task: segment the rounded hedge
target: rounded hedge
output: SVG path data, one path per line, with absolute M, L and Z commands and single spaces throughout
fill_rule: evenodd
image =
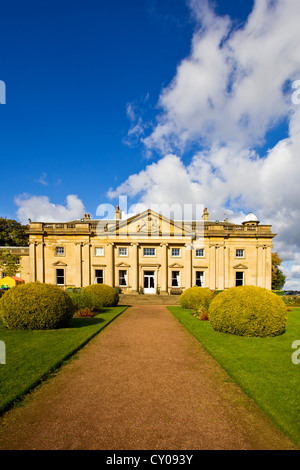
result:
M 104 307 L 113 307 L 118 305 L 119 299 L 119 295 L 116 290 L 116 289 L 112 287 L 105 284 L 93 284 L 82 289 L 82 293 L 92 294 L 96 296 L 99 300 L 99 304 Z
M 208 314 L 210 322 L 214 330 L 241 336 L 257 336 L 261 337 L 282 335 L 285 331 L 287 320 L 287 309 L 282 299 L 272 292 L 260 287 L 250 286 L 239 286 L 227 290 L 218 294 L 213 300 L 210 305 Z
M 72 301 L 66 292 L 54 285 L 36 282 L 32 282 L 14 287 L 8 291 L 0 300 L 0 314 L 4 324 L 8 329 L 27 330 L 39 330 L 63 328 L 68 327 L 75 311 Z
M 83 309 L 88 309 L 92 311 L 101 312 L 103 307 L 101 299 L 96 295 L 90 292 L 76 291 L 74 292 L 67 292 L 70 297 L 73 303 L 76 312 Z
M 209 306 L 214 296 L 213 292 L 208 289 L 202 287 L 194 286 L 195 287 L 188 288 L 183 291 L 179 298 L 179 302 L 181 307 L 191 309 L 197 312 L 201 311 L 204 312 L 208 312 Z

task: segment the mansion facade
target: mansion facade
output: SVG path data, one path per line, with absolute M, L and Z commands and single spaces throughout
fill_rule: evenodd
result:
M 74 287 L 82 287 L 95 283 L 103 283 L 115 287 L 119 287 L 122 293 L 171 294 L 195 285 L 217 290 L 247 284 L 271 289 L 272 251 L 272 234 L 270 225 L 262 225 L 251 212 L 241 225 L 231 223 L 226 219 L 222 221 L 210 221 L 206 208 L 201 221 L 176 221 L 149 210 L 122 221 L 120 209 L 117 205 L 114 220 L 92 220 L 87 213 L 82 219 L 64 223 L 53 223 L 31 222 L 29 228 L 29 248 L 24 248 L 20 256 L 20 275 L 26 282 L 37 281 L 54 284 L 63 288 Z

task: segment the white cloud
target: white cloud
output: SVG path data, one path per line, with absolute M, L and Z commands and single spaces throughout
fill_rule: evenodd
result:
M 162 90 L 159 101 L 160 110 L 156 124 L 149 135 L 142 140 L 149 151 L 156 150 L 161 154 L 160 161 L 147 166 L 141 173 L 132 175 L 116 189 L 109 192 L 110 198 L 122 193 L 137 198 L 141 202 L 150 205 L 156 202 L 177 203 L 202 203 L 211 208 L 211 217 L 221 219 L 224 214 L 230 214 L 233 222 L 241 222 L 244 215 L 250 210 L 256 213 L 262 223 L 273 224 L 273 230 L 279 235 L 275 239 L 274 246 L 285 260 L 294 259 L 295 266 L 300 248 L 300 187 L 299 183 L 300 161 L 300 106 L 293 105 L 291 82 L 300 78 L 300 31 L 299 26 L 300 0 L 256 0 L 254 8 L 245 25 L 236 29 L 229 17 L 217 17 L 206 0 L 190 0 L 190 5 L 199 24 L 193 37 L 190 55 L 179 64 L 175 77 L 167 88 Z M 276 143 L 264 156 L 259 156 L 253 149 L 264 142 L 267 132 L 273 129 L 283 118 L 289 122 L 289 135 Z M 180 156 L 190 145 L 199 146 L 191 160 L 185 164 Z M 290 285 L 295 286 L 296 269 L 289 265 L 287 269 Z
M 34 222 L 42 221 L 43 222 L 65 222 L 69 220 L 73 220 L 82 218 L 84 211 L 84 206 L 81 200 L 75 195 L 68 195 L 66 199 L 66 205 L 67 206 L 52 204 L 47 196 L 28 196 L 24 195 L 14 199 L 18 207 L 17 216 L 21 223 L 27 224 L 29 218 Z

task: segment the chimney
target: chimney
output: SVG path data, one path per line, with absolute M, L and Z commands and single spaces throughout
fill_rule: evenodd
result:
M 121 212 L 119 206 L 116 206 L 115 217 L 116 220 L 120 220 L 121 216 Z
M 202 218 L 204 221 L 208 221 L 208 218 L 209 214 L 207 208 L 204 208 L 204 210 Z
M 89 213 L 85 213 L 84 215 L 84 219 L 90 219 L 90 214 Z

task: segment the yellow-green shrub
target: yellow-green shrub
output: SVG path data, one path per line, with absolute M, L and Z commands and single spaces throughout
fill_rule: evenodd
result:
M 210 304 L 209 311 L 209 320 L 213 328 L 218 331 L 244 336 L 260 336 L 260 337 L 281 335 L 285 331 L 287 319 L 287 309 L 281 298 L 275 294 L 263 288 L 252 286 L 239 286 L 227 290 L 217 295 Z
M 209 306 L 214 296 L 213 292 L 208 289 L 196 286 L 194 286 L 183 291 L 179 298 L 179 302 L 181 307 L 191 309 L 197 313 L 202 312 L 208 312 Z
M 0 300 L 0 314 L 4 324 L 8 329 L 33 330 L 54 329 L 68 327 L 74 313 L 74 306 L 68 294 L 55 285 L 45 284 L 37 282 L 33 282 L 14 287 L 8 291 Z
M 119 297 L 119 296 L 116 290 L 112 287 L 105 284 L 93 284 L 82 289 L 82 293 L 92 294 L 96 296 L 99 300 L 99 306 L 108 307 L 112 307 L 118 305 Z

